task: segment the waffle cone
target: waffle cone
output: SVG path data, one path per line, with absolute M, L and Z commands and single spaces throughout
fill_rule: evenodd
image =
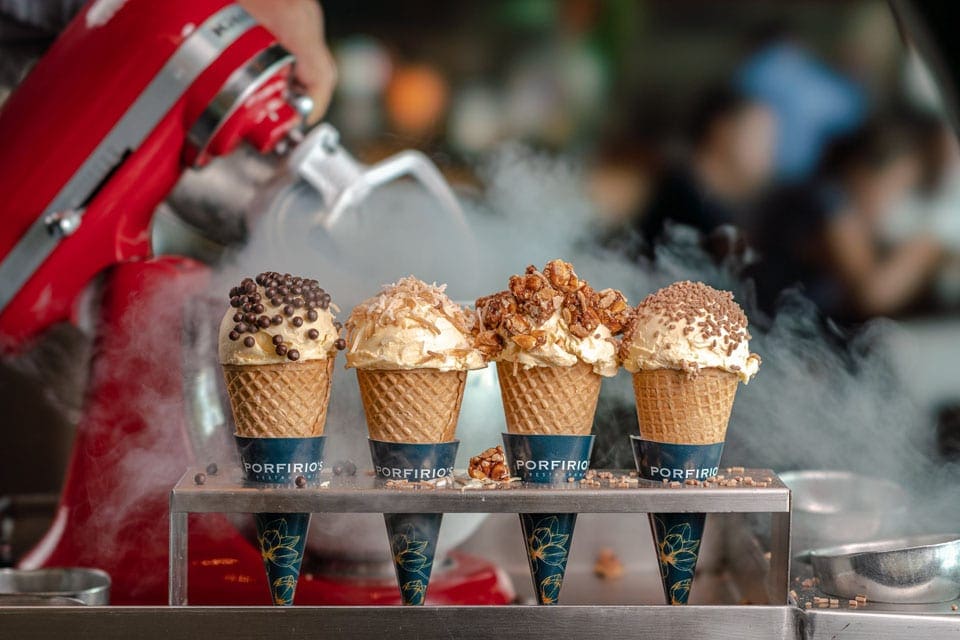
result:
M 260 365 L 222 365 L 238 436 L 246 437 L 308 437 L 322 435 L 328 408 L 334 358 L 291 363 Z
M 497 362 L 497 371 L 508 431 L 517 434 L 569 435 L 587 435 L 591 432 L 601 384 L 601 376 L 593 371 L 592 365 L 579 361 L 575 365 L 567 367 L 534 367 L 527 369 L 514 363 L 506 362 Z
M 412 443 L 430 443 L 449 442 L 454 438 L 467 376 L 467 371 L 441 371 L 434 369 L 394 370 L 371 370 L 357 369 L 357 375 L 369 433 L 372 439 L 391 442 Z
M 709 368 L 700 371 L 699 375 L 692 378 L 682 371 L 667 369 L 644 371 L 633 374 L 633 382 L 641 438 L 658 442 L 684 444 L 710 444 L 724 441 L 733 403 L 739 380 L 736 375 L 716 368 Z

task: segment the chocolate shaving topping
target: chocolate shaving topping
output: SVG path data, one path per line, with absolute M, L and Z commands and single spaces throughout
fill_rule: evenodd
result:
M 479 299 L 476 303 L 479 325 L 475 338 L 476 347 L 489 359 L 496 358 L 509 340 L 525 351 L 545 345 L 545 333 L 539 328 L 559 310 L 560 317 L 573 335 L 581 339 L 589 337 L 602 324 L 614 335 L 620 334 L 631 320 L 632 311 L 621 292 L 613 289 L 595 290 L 577 276 L 571 264 L 561 260 L 553 260 L 547 264 L 541 273 L 532 264 L 526 268 L 524 275 L 515 275 L 510 278 L 508 289 Z
M 748 322 L 743 310 L 735 301 L 731 292 L 717 290 L 701 282 L 682 281 L 675 283 L 648 296 L 638 305 L 634 319 L 625 332 L 621 348 L 621 357 L 626 358 L 633 335 L 637 327 L 644 323 L 656 322 L 670 330 L 674 330 L 679 323 L 685 323 L 684 333 L 696 333 L 704 343 L 709 342 L 711 349 L 719 349 L 729 357 L 744 342 L 749 341 L 751 337 L 747 330 Z M 657 338 L 660 332 L 654 332 L 653 337 Z

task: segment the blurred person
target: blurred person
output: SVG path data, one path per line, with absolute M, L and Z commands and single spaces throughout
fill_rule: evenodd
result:
M 760 208 L 753 240 L 762 257 L 752 269 L 761 306 L 772 312 L 781 291 L 798 285 L 817 304 L 824 315 L 839 322 L 857 322 L 878 315 L 890 315 L 903 310 L 920 296 L 941 259 L 942 247 L 931 234 L 922 234 L 895 244 L 884 243 L 881 232 L 884 219 L 920 184 L 922 164 L 916 129 L 902 122 L 875 120 L 834 142 L 826 153 L 816 177 L 807 183 L 786 186 L 773 193 Z
M 866 92 L 857 82 L 822 62 L 783 27 L 774 25 L 765 27 L 754 39 L 753 51 L 735 74 L 735 85 L 753 98 L 767 105 L 775 114 L 777 126 L 776 173 L 781 180 L 798 181 L 809 177 L 816 167 L 824 148 L 837 136 L 850 131 L 863 122 L 867 106 Z
M 763 105 L 728 86 L 708 91 L 697 104 L 689 132 L 690 152 L 682 161 L 668 167 L 653 188 L 651 199 L 642 214 L 632 222 L 640 233 L 648 252 L 661 240 L 667 227 L 672 224 L 688 225 L 707 237 L 721 227 L 741 225 L 749 204 L 767 186 L 773 166 L 773 152 L 775 141 L 775 125 L 772 113 Z

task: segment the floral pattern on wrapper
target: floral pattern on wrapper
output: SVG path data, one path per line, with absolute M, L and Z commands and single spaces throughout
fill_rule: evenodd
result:
M 698 557 L 701 540 L 688 522 L 668 524 L 660 514 L 653 514 L 660 571 L 664 584 L 666 593 L 671 605 L 679 605 L 686 604 L 689 594 Z
M 527 534 L 526 538 L 528 557 L 539 602 L 545 605 L 557 604 L 567 563 L 572 535 L 572 523 L 566 518 L 553 514 L 521 514 L 523 527 Z
M 302 561 L 305 537 L 309 523 L 310 515 L 297 513 L 286 514 L 268 513 L 257 513 L 255 517 L 257 528 L 257 537 L 272 599 L 275 605 L 288 606 L 293 604 Z
M 400 586 L 401 593 L 405 604 L 414 605 L 422 605 L 426 595 L 426 588 L 432 568 L 432 558 L 425 553 L 428 549 L 429 541 L 416 539 L 415 527 L 409 526 L 405 533 L 393 535 L 391 546 L 394 552 L 394 560 L 395 566 L 409 576 L 417 577 L 416 579 L 404 581 Z

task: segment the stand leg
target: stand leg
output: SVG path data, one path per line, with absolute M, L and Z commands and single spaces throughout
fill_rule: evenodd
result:
M 181 512 L 170 512 L 169 551 L 169 593 L 168 598 L 170 606 L 182 606 L 187 605 L 188 581 L 188 514 Z
M 771 605 L 784 605 L 788 604 L 790 573 L 791 549 L 790 540 L 791 512 L 783 512 L 771 513 L 771 532 L 770 549 L 771 553 L 769 578 L 767 590 Z

